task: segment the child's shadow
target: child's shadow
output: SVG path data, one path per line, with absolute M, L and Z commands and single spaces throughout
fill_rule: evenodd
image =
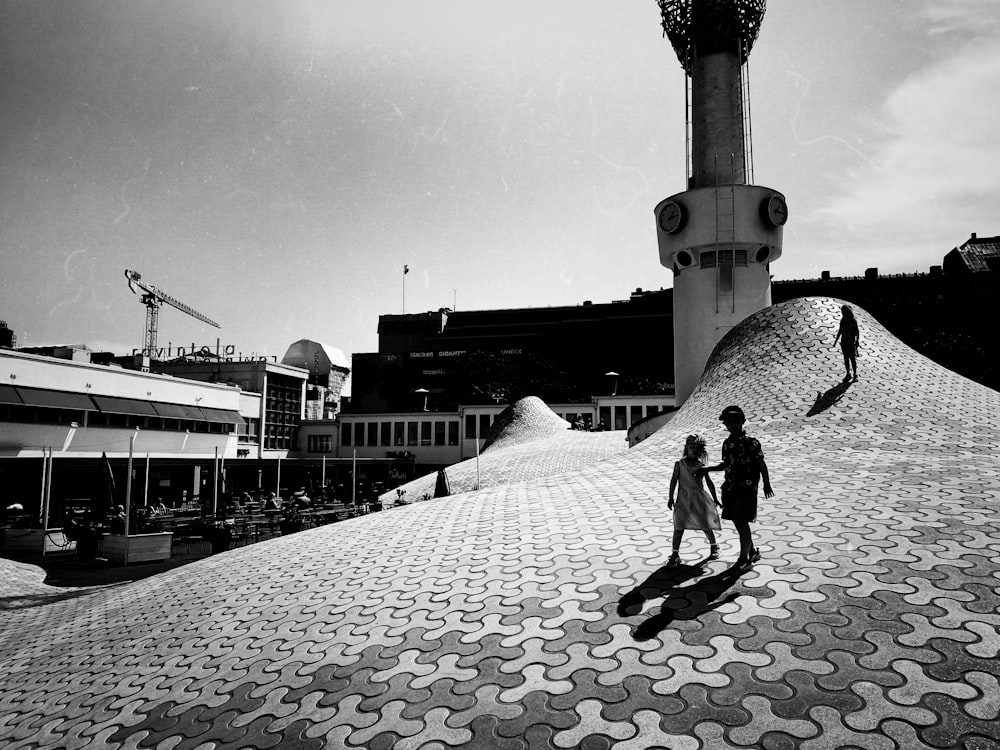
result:
M 839 402 L 851 385 L 852 381 L 845 379 L 822 394 L 818 394 L 815 402 L 806 415 L 808 417 L 814 416 L 824 411 Z
M 737 598 L 740 594 L 733 592 L 723 598 L 723 594 L 737 583 L 742 572 L 740 568 L 734 566 L 722 572 L 705 578 L 690 586 L 680 588 L 682 583 L 696 577 L 705 570 L 702 566 L 681 565 L 660 568 L 641 584 L 624 595 L 620 601 L 616 612 L 623 618 L 641 613 L 644 602 L 661 597 L 665 598 L 658 613 L 650 617 L 636 627 L 633 637 L 640 642 L 654 637 L 677 619 L 687 620 L 696 618 L 702 613 L 716 608 Z

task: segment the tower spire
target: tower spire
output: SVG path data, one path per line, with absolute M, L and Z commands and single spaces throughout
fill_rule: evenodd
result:
M 782 228 L 788 215 L 783 194 L 768 188 L 749 184 L 749 105 L 745 74 L 747 60 L 756 40 L 765 9 L 765 0 L 658 0 L 663 29 L 690 81 L 691 101 L 688 124 L 691 135 L 688 189 L 661 202 L 654 210 L 661 264 L 674 272 L 674 345 L 675 395 L 680 405 L 695 387 L 714 346 L 729 329 L 754 312 L 771 304 L 769 264 L 781 256 Z

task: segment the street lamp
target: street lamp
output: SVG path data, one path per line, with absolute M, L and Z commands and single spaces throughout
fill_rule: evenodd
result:
M 422 388 L 420 388 L 413 391 L 417 394 L 422 394 L 423 400 L 422 411 L 428 411 L 427 403 L 429 390 Z
M 613 396 L 617 395 L 617 379 L 619 375 L 618 372 L 610 371 L 604 374 L 610 380 L 610 395 Z

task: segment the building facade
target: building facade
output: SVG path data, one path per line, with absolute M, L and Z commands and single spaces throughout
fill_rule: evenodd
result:
M 349 360 L 339 348 L 307 339 L 301 339 L 290 346 L 282 359 L 281 363 L 307 370 L 309 374 L 305 403 L 305 420 L 324 420 L 333 419 L 339 414 L 341 398 L 347 385 L 350 372 Z
M 627 299 L 605 303 L 584 302 L 574 306 L 454 312 L 447 310 L 408 315 L 384 315 L 379 318 L 379 352 L 353 355 L 351 404 L 344 411 L 353 414 L 390 413 L 424 410 L 456 412 L 461 405 L 491 403 L 506 405 L 524 396 L 536 396 L 550 404 L 591 404 L 593 397 L 623 392 L 638 395 L 668 395 L 672 393 L 672 353 L 662 331 L 672 329 L 671 290 L 645 291 L 637 288 Z
M 455 411 L 408 411 L 341 415 L 336 421 L 304 422 L 300 431 L 295 456 L 299 458 L 363 459 L 384 461 L 388 464 L 411 463 L 408 478 L 475 457 L 484 446 L 497 417 L 509 404 L 462 405 Z M 581 420 L 586 429 L 599 428 L 624 431 L 633 423 L 655 415 L 672 411 L 674 407 L 673 397 L 663 395 L 634 396 L 609 395 L 595 398 L 587 404 L 549 404 L 550 409 L 571 424 Z
M 210 354 L 190 355 L 167 362 L 155 362 L 150 365 L 151 371 L 171 375 L 180 378 L 208 383 L 221 383 L 251 393 L 260 394 L 260 411 L 247 422 L 247 432 L 257 438 L 258 451 L 240 457 L 273 458 L 285 457 L 293 449 L 296 430 L 304 418 L 306 390 L 309 373 L 305 369 L 262 358 L 242 360 L 231 360 Z
M 52 518 L 57 518 L 68 505 L 85 507 L 92 502 L 105 502 L 104 458 L 118 475 L 118 502 L 124 502 L 126 460 L 132 457 L 137 499 L 183 503 L 201 495 L 206 487 L 214 491 L 212 480 L 222 460 L 235 459 L 250 446 L 245 414 L 260 410 L 260 397 L 223 384 L 197 382 L 84 361 L 79 356 L 63 359 L 0 348 L 0 490 L 2 507 L 16 502 L 27 508 L 40 508 L 42 495 L 52 497 Z

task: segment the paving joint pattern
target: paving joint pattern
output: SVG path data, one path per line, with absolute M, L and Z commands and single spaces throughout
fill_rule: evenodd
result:
M 1000 394 L 947 371 L 904 346 L 861 309 L 860 380 L 840 384 L 840 351 L 832 348 L 841 301 L 809 297 L 765 309 L 734 329 L 718 346 L 696 391 L 668 425 L 634 448 L 554 474 L 541 462 L 535 479 L 525 459 L 517 481 L 354 519 L 223 553 L 137 581 L 74 589 L 47 586 L 38 567 L 0 559 L 0 746 L 7 748 L 455 748 L 768 748 L 774 750 L 1000 748 L 1000 459 Z M 705 539 L 687 534 L 678 568 L 665 568 L 672 530 L 665 500 L 671 469 L 689 432 L 706 434 L 715 459 L 724 436 L 716 416 L 729 403 L 740 403 L 765 449 L 776 496 L 763 503 L 755 533 L 764 558 L 749 571 L 730 570 L 739 545 L 730 526 L 721 533 L 722 560 L 707 562 Z M 563 431 L 498 449 L 557 454 L 575 434 Z

